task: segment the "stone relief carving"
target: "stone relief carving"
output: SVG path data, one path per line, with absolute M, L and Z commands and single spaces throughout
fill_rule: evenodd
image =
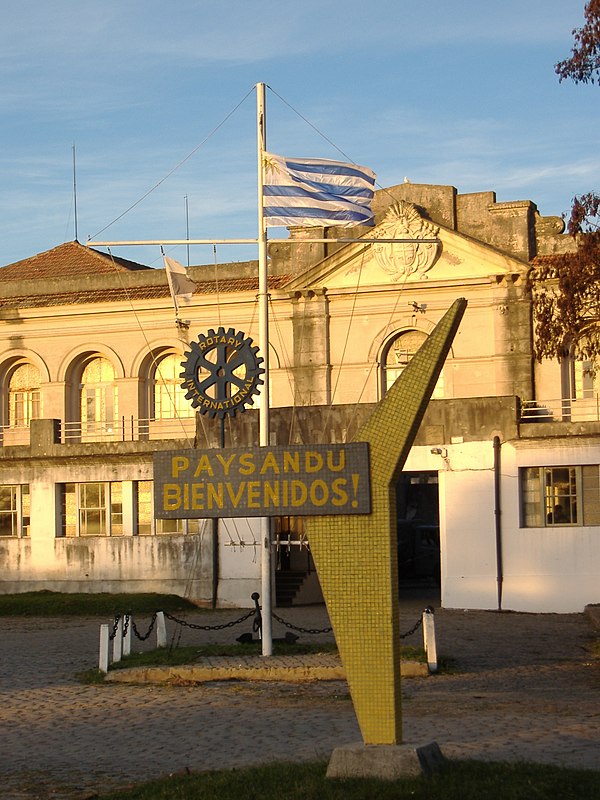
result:
M 378 264 L 395 279 L 417 272 L 422 275 L 432 267 L 439 253 L 441 243 L 417 242 L 384 242 L 372 244 L 373 253 Z M 377 231 L 373 233 L 373 238 L 428 239 L 436 238 L 440 228 L 421 217 L 414 205 L 406 201 L 399 201 L 391 206 Z

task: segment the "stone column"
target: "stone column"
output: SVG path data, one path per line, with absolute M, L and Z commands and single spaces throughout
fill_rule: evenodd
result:
M 331 371 L 329 337 L 329 304 L 325 289 L 299 291 L 294 294 L 292 301 L 293 353 L 294 405 L 298 406 L 327 405 L 331 402 Z

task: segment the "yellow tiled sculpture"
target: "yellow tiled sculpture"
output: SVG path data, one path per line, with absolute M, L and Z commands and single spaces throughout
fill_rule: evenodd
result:
M 363 738 L 365 744 L 400 744 L 402 740 L 400 683 L 400 641 L 395 486 L 467 305 L 466 300 L 457 299 L 379 404 L 354 440 L 368 442 L 370 449 L 372 511 L 370 515 L 323 516 L 305 518 L 308 537 Z

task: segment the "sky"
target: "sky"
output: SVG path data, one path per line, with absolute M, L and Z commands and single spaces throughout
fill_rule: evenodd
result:
M 292 4 L 283 0 L 102 0 L 4 0 L 0 36 L 0 219 L 0 265 L 6 265 L 74 239 L 106 241 L 202 238 L 256 237 L 256 83 L 267 84 L 267 148 L 284 156 L 344 159 L 373 168 L 380 188 L 410 182 L 454 185 L 460 192 L 495 191 L 499 202 L 532 199 L 542 215 L 562 215 L 575 194 L 600 189 L 600 157 L 596 133 L 600 126 L 600 87 L 560 83 L 553 65 L 571 54 L 573 28 L 582 26 L 584 0 L 462 0 L 458 4 L 442 0 L 374 0 L 370 2 L 310 0 Z M 253 245 L 191 246 L 192 264 L 243 260 L 257 257 Z M 155 267 L 162 266 L 157 245 L 131 248 L 114 245 L 112 253 Z M 186 263 L 186 247 L 170 248 L 170 255 Z M 286 229 L 274 229 L 272 235 L 287 236 Z

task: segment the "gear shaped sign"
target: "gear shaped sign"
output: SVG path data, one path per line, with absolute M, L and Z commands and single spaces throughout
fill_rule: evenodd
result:
M 189 352 L 181 365 L 184 371 L 180 374 L 183 388 L 187 390 L 185 396 L 200 413 L 223 419 L 227 415 L 234 416 L 238 410 L 244 412 L 246 404 L 252 404 L 254 395 L 260 391 L 260 387 L 264 382 L 261 376 L 266 372 L 261 366 L 263 359 L 257 355 L 259 347 L 253 346 L 253 341 L 240 331 L 219 327 L 217 331 L 211 329 L 205 334 L 200 334 L 197 341 L 191 343 Z

